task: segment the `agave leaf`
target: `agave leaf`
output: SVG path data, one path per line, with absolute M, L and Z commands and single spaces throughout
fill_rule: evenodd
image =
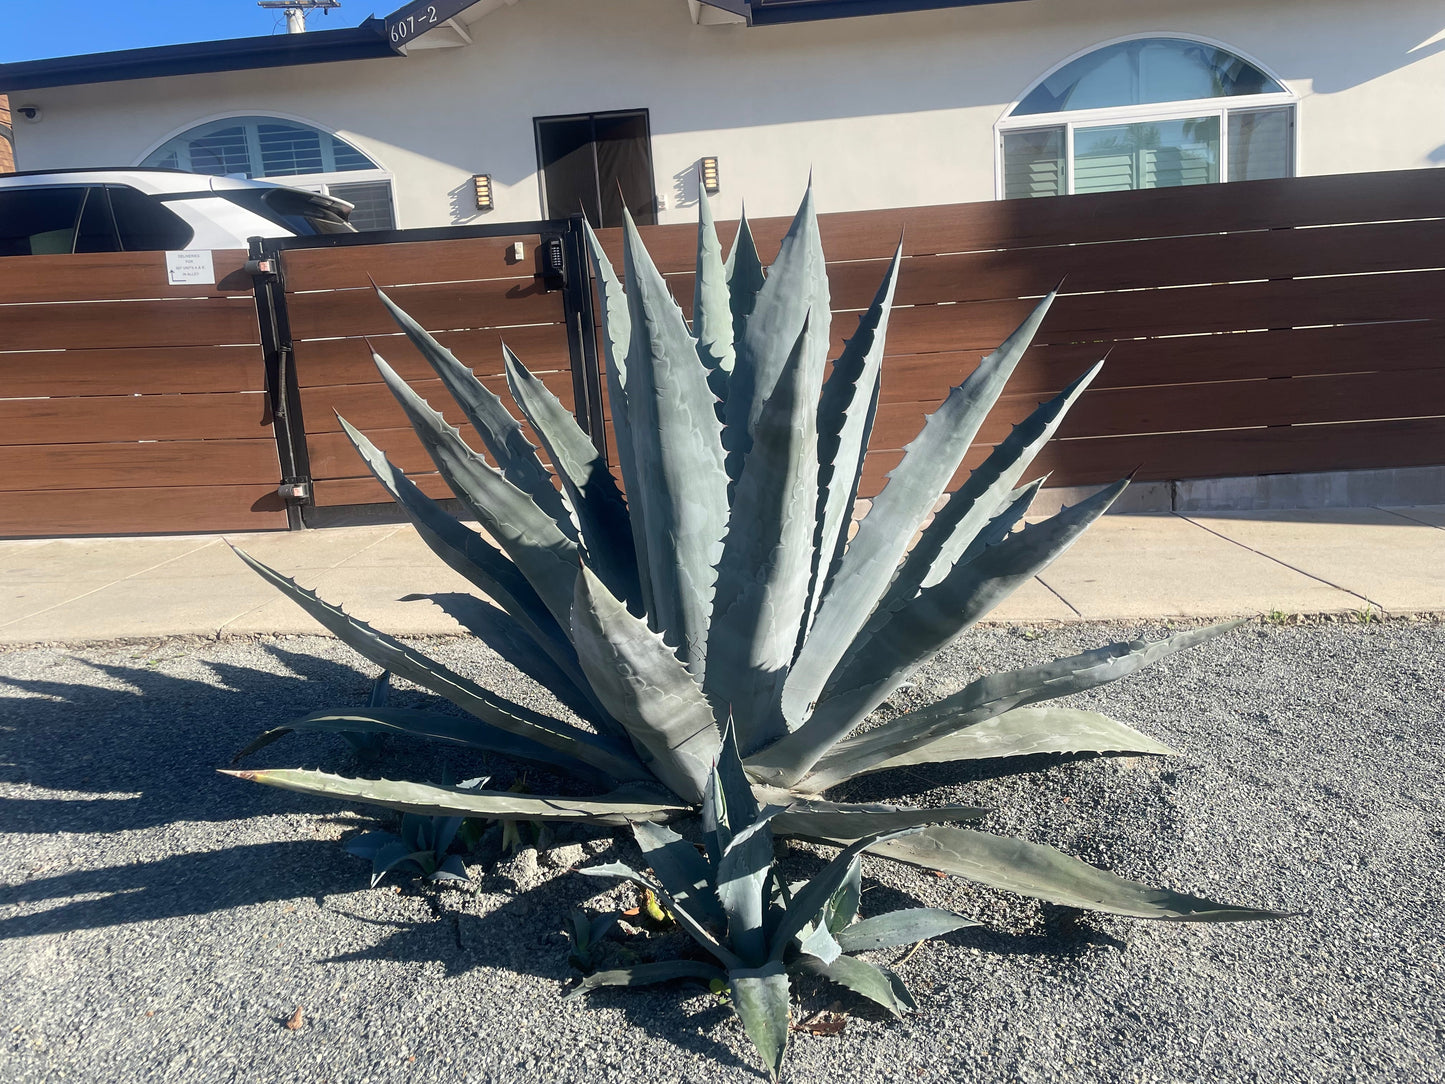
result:
M 900 977 L 890 970 L 847 955 L 841 955 L 829 962 L 803 957 L 797 966 L 812 973 L 821 975 L 873 1001 L 900 1019 L 907 1012 L 916 1010 L 917 1006 Z
M 1138 755 L 1172 755 L 1172 749 L 1103 714 L 1084 710 L 1051 706 L 1015 709 L 889 759 L 871 770 L 885 770 L 910 765 L 1045 754 L 1114 753 Z
M 885 611 L 923 587 L 937 583 L 970 549 L 975 552 L 979 534 L 1008 504 L 1016 504 L 1022 493 L 1011 498 L 1007 495 L 1040 450 L 1050 440 L 1067 413 L 1101 370 L 1103 361 L 1098 362 L 1055 397 L 1039 405 L 1024 421 L 1013 427 L 1009 435 L 949 498 L 910 550 L 879 609 Z
M 797 938 L 801 953 L 811 956 L 826 963 L 835 959 L 841 954 L 842 950 L 826 920 L 829 908 L 825 907 L 824 914 L 820 916 L 819 920 L 804 927 Z
M 815 415 L 818 390 L 801 356 L 809 333 L 806 319 L 788 363 L 758 418 L 752 447 L 738 478 L 718 573 L 708 643 L 708 672 L 704 687 L 718 715 L 730 709 L 745 754 L 787 733 L 778 705 L 782 685 L 793 657 L 806 605 L 814 533 L 817 466 Z
M 727 276 L 709 197 L 700 184 L 697 254 L 692 330 L 696 338 L 699 357 L 713 378 L 712 385 L 716 393 L 725 391 L 727 377 L 734 368 L 733 319 Z
M 448 350 L 378 288 L 376 293 L 393 318 L 441 379 L 483 441 L 505 478 L 521 491 L 529 495 L 563 532 L 575 540 L 576 528 L 560 494 L 553 486 L 550 474 L 538 459 L 535 448 L 526 437 L 520 425 L 499 398 Z
M 437 854 L 444 854 L 451 845 L 465 818 L 461 817 L 434 818 L 431 826 L 434 834 L 430 845 Z
M 597 289 L 601 301 L 600 312 L 610 422 L 616 439 L 619 465 L 625 491 L 634 494 L 641 492 L 646 483 L 639 470 L 629 417 L 627 358 L 631 344 L 631 319 L 628 300 L 612 265 L 590 224 L 584 221 L 584 230 Z M 631 505 L 629 518 L 644 610 L 649 615 L 653 613 L 652 587 L 646 531 L 640 502 Z
M 491 791 L 404 781 L 353 779 L 319 771 L 296 769 L 271 769 L 263 770 L 221 770 L 225 774 L 282 789 L 349 800 L 429 816 L 486 817 L 505 820 L 528 820 L 595 823 L 615 827 L 640 819 L 667 819 L 687 812 L 686 807 L 657 800 L 653 792 L 641 789 L 621 790 L 593 798 L 552 797 L 527 795 L 509 791 Z
M 462 441 L 460 433 L 411 388 L 378 354 L 372 357 L 386 385 L 403 408 L 422 443 L 450 488 L 518 567 L 562 628 L 569 623 L 572 581 L 579 560 L 577 543 L 565 534 L 529 494 L 517 488 Z
M 818 406 L 818 502 L 815 559 L 809 590 L 807 626 L 799 632 L 801 644 L 843 554 L 877 406 L 887 327 L 901 263 L 901 242 L 873 301 L 860 318 L 858 327 L 833 365 Z
M 412 483 L 370 440 L 338 414 L 338 421 L 372 473 L 410 519 L 424 543 L 450 567 L 464 577 L 509 615 L 583 693 L 588 691 L 576 659 L 575 650 L 545 604 L 514 563 L 487 540 L 454 518 Z
M 835 935 L 852 923 L 857 916 L 861 901 L 861 859 L 855 856 L 842 883 L 827 904 L 823 914 L 824 923 L 831 933 Z
M 914 908 L 896 911 L 866 919 L 840 930 L 836 934 L 840 947 L 848 953 L 890 948 L 916 943 L 960 929 L 980 924 L 950 911 L 932 908 Z
M 435 882 L 451 882 L 469 884 L 470 878 L 467 873 L 464 861 L 459 855 L 448 855 L 431 875 L 431 880 Z
M 893 470 L 845 552 L 788 679 L 782 708 L 790 726 L 800 726 L 832 673 L 887 588 L 901 556 L 951 480 L 980 427 L 1043 320 L 1055 295 L 1049 293 L 1023 324 L 929 415 L 919 435 L 908 445 L 901 464 Z
M 772 961 L 756 969 L 730 968 L 727 975 L 733 1006 L 749 1038 L 762 1057 L 772 1080 L 777 1081 L 788 1042 L 789 1018 L 791 1001 L 788 975 L 781 962 Z
M 728 288 L 733 327 L 734 360 L 736 342 L 741 338 L 747 321 L 756 305 L 757 297 L 765 282 L 765 276 L 745 210 L 741 214 L 733 245 L 724 268 Z
M 239 557 L 294 601 L 335 636 L 374 663 L 441 696 L 493 726 L 594 766 L 598 770 L 619 781 L 650 779 L 650 774 L 632 755 L 613 740 L 587 732 L 505 701 L 419 652 L 361 622 L 233 546 Z
M 1240 921 L 1287 917 L 1280 912 L 1233 906 L 1164 889 L 1155 889 L 1093 867 L 1050 846 L 958 828 L 934 826 L 912 837 L 879 843 L 869 849 L 872 853 L 1061 905 L 1147 919 L 1179 921 Z
M 838 743 L 807 778 L 807 787 L 820 791 L 852 777 L 874 770 L 894 759 L 1019 707 L 1095 688 L 1130 675 L 1159 660 L 1215 638 L 1239 626 L 1236 620 L 1174 634 L 1154 641 L 1142 639 L 1120 642 L 1016 671 L 987 675 L 941 701 L 896 717 L 863 734 Z
M 576 869 L 576 873 L 596 877 L 613 877 L 630 880 L 651 890 L 673 914 L 680 926 L 702 947 L 728 968 L 742 966 L 742 961 L 731 949 L 716 938 L 699 917 L 682 904 L 660 881 L 621 863 L 607 863 L 601 865 Z
M 761 966 L 768 954 L 764 927 L 765 887 L 771 873 L 774 859 L 773 838 L 769 823 L 783 809 L 774 805 L 763 810 L 756 819 L 733 834 L 716 869 L 717 896 L 726 915 L 730 946 L 747 966 Z
M 343 844 L 343 850 L 352 855 L 366 859 L 372 859 L 384 847 L 393 842 L 399 842 L 398 838 L 394 833 L 383 831 L 369 831 L 354 837 Z
M 738 751 L 733 720 L 729 716 L 723 725 L 720 750 L 705 792 L 702 809 L 702 824 L 705 842 L 713 867 L 718 866 L 733 836 L 732 825 L 743 826 L 756 820 L 760 810 L 754 790 L 744 771 Z
M 1092 521 L 1105 512 L 1128 483 L 1123 480 L 1055 516 L 1010 536 L 967 564 L 954 567 L 943 581 L 924 591 L 876 624 L 853 652 L 851 666 L 835 674 L 810 720 L 749 763 L 754 776 L 785 787 L 796 783 L 837 742 L 841 740 L 916 669 L 1064 551 Z
M 712 593 L 727 520 L 727 494 L 720 429 L 714 410 L 714 397 L 681 312 L 652 261 L 629 214 L 625 220 L 626 272 L 633 335 L 627 361 L 629 414 L 635 457 L 644 481 L 638 490 L 629 490 L 634 517 L 640 505 L 646 532 L 647 570 L 652 579 L 650 616 L 656 629 L 701 682 L 706 664 L 706 633 Z
M 584 761 L 469 716 L 461 717 L 415 710 L 380 707 L 355 710 L 330 710 L 314 712 L 261 734 L 232 758 L 234 764 L 293 731 L 398 735 L 457 744 L 551 767 L 582 778 L 604 779 L 605 775 Z
M 771 958 L 780 961 L 789 945 L 807 924 L 815 922 L 831 898 L 848 877 L 853 859 L 871 846 L 917 832 L 919 828 L 905 828 L 900 830 L 871 834 L 850 843 L 792 897 L 774 936 Z
M 774 828 L 779 834 L 808 840 L 831 842 L 861 838 L 867 835 L 925 825 L 977 820 L 992 811 L 983 808 L 957 805 L 923 808 L 913 808 L 877 803 L 856 804 L 832 802 L 820 799 L 793 798 L 778 819 Z M 781 793 L 762 786 L 760 792 L 770 800 Z
M 415 852 L 405 843 L 399 839 L 395 839 L 380 846 L 372 856 L 372 872 L 370 884 L 373 888 L 377 886 L 387 873 L 406 862 L 412 862 L 419 869 L 425 871 L 420 861 L 421 853 Z
M 695 980 L 706 985 L 714 981 L 725 981 L 727 976 L 721 968 L 701 961 L 685 960 L 669 960 L 640 964 L 630 968 L 597 972 L 587 976 L 565 996 L 564 1000 L 573 1000 L 599 988 L 608 987 L 633 987 L 657 984 L 682 979 Z
M 538 434 L 566 490 L 577 521 L 587 560 L 612 593 L 626 602 L 633 613 L 642 614 L 641 592 L 629 518 L 626 503 L 602 456 L 573 416 L 504 344 L 503 349 L 507 381 L 512 395 Z
M 708 863 L 689 842 L 666 826 L 647 821 L 632 824 L 633 834 L 648 865 L 680 904 L 705 922 L 720 928 L 725 926 L 726 918 L 712 884 L 712 876 Z
M 807 376 L 804 386 L 814 388 L 821 386 L 830 338 L 830 299 L 825 261 L 820 242 L 812 190 L 810 185 L 763 283 L 735 341 L 736 361 L 724 407 L 726 427 L 723 438 L 728 450 L 727 476 L 735 482 L 741 475 L 744 458 L 751 449 L 762 410 L 787 365 L 795 343 L 802 337 L 801 363 Z
M 634 746 L 655 776 L 689 803 L 702 801 L 721 743 L 713 712 L 696 681 L 659 635 L 626 609 L 585 565 L 576 585 L 572 630 L 582 668 L 609 713 L 626 729 Z

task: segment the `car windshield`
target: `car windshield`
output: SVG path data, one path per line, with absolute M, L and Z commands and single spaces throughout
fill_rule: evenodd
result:
M 357 232 L 348 220 L 349 213 L 335 201 L 296 190 L 277 187 L 270 189 L 238 189 L 218 191 L 214 194 L 237 204 L 289 230 L 299 236 Z

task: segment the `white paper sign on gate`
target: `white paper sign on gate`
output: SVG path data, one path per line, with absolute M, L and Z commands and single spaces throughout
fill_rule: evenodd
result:
M 170 285 L 210 285 L 216 282 L 212 254 L 211 250 L 190 250 L 188 251 L 166 251 L 166 257 L 168 281 Z

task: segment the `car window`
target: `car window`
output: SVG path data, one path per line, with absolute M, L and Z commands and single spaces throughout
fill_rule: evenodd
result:
M 0 190 L 0 256 L 70 253 L 73 249 L 85 187 L 68 187 Z
M 102 187 L 96 187 L 88 190 L 80 218 L 73 251 L 79 253 L 115 252 L 121 248 L 107 190 Z
M 188 224 L 161 203 L 125 186 L 107 186 L 111 204 L 122 247 L 125 251 L 170 250 L 184 249 L 193 238 L 194 232 Z

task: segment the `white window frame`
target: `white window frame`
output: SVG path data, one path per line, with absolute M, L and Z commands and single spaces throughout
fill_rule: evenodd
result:
M 1018 98 L 1008 105 L 994 125 L 995 199 L 1005 199 L 1004 140 L 1005 133 L 1064 128 L 1065 195 L 1074 195 L 1074 130 L 1152 120 L 1164 121 L 1218 116 L 1220 126 L 1219 183 L 1228 183 L 1228 117 L 1232 113 L 1291 107 L 1291 176 L 1301 176 L 1301 155 L 1299 95 L 1290 90 L 1286 81 L 1257 59 L 1229 44 L 1194 34 L 1169 31 L 1151 31 L 1100 41 L 1065 58 L 1032 81 Z M 1171 38 L 1194 42 L 1230 53 L 1252 65 L 1286 89 L 1282 92 L 1231 96 L 1014 116 L 1013 112 L 1033 90 L 1060 69 L 1092 53 L 1117 44 L 1155 38 Z
M 403 228 L 400 220 L 394 172 L 381 165 L 377 155 L 354 139 L 342 134 L 337 130 L 308 118 L 287 113 L 252 109 L 228 111 L 201 118 L 177 128 L 150 146 L 134 163 L 142 169 L 147 159 L 167 143 L 197 129 L 224 121 L 257 118 L 288 122 L 320 131 L 352 147 L 378 166 L 374 169 L 323 172 L 308 174 L 265 176 L 256 179 L 326 195 L 330 195 L 329 186 L 383 181 L 387 183 L 394 228 Z M 248 155 L 253 163 L 261 162 L 260 147 L 248 132 Z M 323 148 L 323 157 L 329 152 Z

